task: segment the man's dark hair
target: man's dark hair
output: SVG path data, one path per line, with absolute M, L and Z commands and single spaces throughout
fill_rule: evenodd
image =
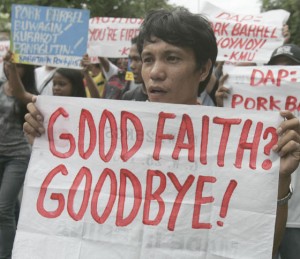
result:
M 172 11 L 160 9 L 161 10 L 154 10 L 149 12 L 143 22 L 140 28 L 140 32 L 138 36 L 137 45 L 139 53 L 141 54 L 145 42 L 151 42 L 151 37 L 154 36 L 170 44 L 181 47 L 186 47 L 190 48 L 194 51 L 198 70 L 203 67 L 210 58 L 212 66 L 206 80 L 200 83 L 199 88 L 199 92 L 203 91 L 210 79 L 217 55 L 217 45 L 214 33 L 209 21 L 204 17 L 200 15 L 190 13 L 186 8 L 179 8 Z
M 132 45 L 137 44 L 138 36 L 136 36 L 131 39 L 131 43 Z

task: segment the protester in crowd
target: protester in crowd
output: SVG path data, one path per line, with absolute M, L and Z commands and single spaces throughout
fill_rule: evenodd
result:
M 294 44 L 285 44 L 279 47 L 274 50 L 268 63 L 268 65 L 300 65 L 300 47 Z
M 206 106 L 216 106 L 216 101 L 215 94 L 218 88 L 219 84 L 219 79 L 221 75 L 222 71 L 223 62 L 216 62 L 210 80 L 204 90 L 204 91 L 201 92 L 202 89 L 199 90 L 199 97 L 198 99 L 200 104 Z
M 289 203 L 287 226 L 284 233 L 283 239 L 280 245 L 279 249 L 279 253 L 282 259 L 294 259 L 299 257 L 300 251 L 300 207 L 299 203 L 300 199 L 300 193 L 299 191 L 300 185 L 299 181 L 297 181 L 299 177 L 297 173 L 292 175 L 292 182 L 294 193 L 292 198 Z M 285 66 L 296 65 L 300 65 L 300 47 L 294 44 L 284 44 L 274 50 L 269 61 L 268 61 L 267 65 L 280 65 Z M 223 107 L 223 99 L 228 97 L 230 91 L 228 87 L 224 86 L 224 82 L 227 80 L 228 76 L 227 74 L 220 78 L 220 85 L 216 95 L 217 102 L 218 106 Z
M 198 87 L 205 87 L 210 78 L 217 55 L 217 46 L 215 37 L 209 22 L 200 15 L 194 15 L 183 9 L 178 9 L 172 11 L 160 10 L 150 12 L 146 17 L 140 29 L 137 45 L 143 62 L 142 69 L 142 75 L 147 91 L 148 97 L 150 102 L 197 105 Z M 289 194 L 290 177 L 292 172 L 298 167 L 299 163 L 300 143 L 299 145 L 300 136 L 299 121 L 289 111 L 282 111 L 281 114 L 286 120 L 283 121 L 278 129 L 279 141 L 272 149 L 281 156 L 279 184 L 278 189 L 278 199 L 286 201 L 285 197 Z M 33 102 L 28 105 L 29 112 L 26 116 L 26 121 L 24 125 L 24 131 L 28 134 L 28 138 L 32 141 L 34 137 L 39 136 L 44 133 L 45 129 L 43 128 L 42 115 L 37 109 Z M 278 207 L 277 211 L 276 226 L 274 244 L 274 251 L 277 249 L 285 226 L 287 211 L 287 202 Z
M 52 79 L 53 85 L 53 95 L 56 96 L 63 96 L 82 97 L 86 97 L 85 87 L 83 81 L 83 76 L 80 70 L 65 68 L 58 68 L 55 72 Z M 96 88 L 95 91 L 97 91 Z
M 224 85 L 225 82 L 228 78 L 228 74 L 223 75 L 223 71 L 222 73 L 224 63 L 223 62 L 220 68 L 221 72 L 221 74 L 218 83 L 218 87 L 215 92 L 215 102 L 217 107 L 223 107 L 224 105 L 224 99 L 228 98 L 228 96 L 230 93 L 230 89 Z M 254 62 L 239 62 L 234 65 L 238 66 L 254 66 L 258 65 Z
M 35 69 L 35 77 L 37 89 L 40 95 L 53 95 L 52 90 L 52 78 L 55 71 L 55 67 L 44 65 L 45 66 L 40 66 Z
M 86 93 L 87 97 L 99 98 L 103 98 L 104 96 L 104 89 L 106 80 L 102 72 L 101 64 L 99 63 L 91 63 L 89 56 L 85 53 L 81 62 L 81 66 L 83 67 L 84 81 L 84 82 L 86 89 Z M 93 90 L 97 90 L 96 92 Z
M 99 57 L 100 63 L 101 64 L 103 69 L 102 70 L 104 75 L 106 79 L 104 90 L 103 98 L 108 99 L 120 99 L 122 98 L 122 94 L 129 88 L 129 81 L 126 81 L 125 77 L 126 73 L 127 65 L 127 59 L 121 58 L 117 59 L 115 64 L 112 62 L 107 58 L 103 57 Z
M 287 224 L 283 238 L 283 239 L 279 247 L 279 254 L 282 259 L 295 259 L 299 257 L 300 253 L 300 190 L 299 192 L 300 185 L 298 172 L 292 175 L 292 181 L 294 192 L 289 204 Z M 300 47 L 294 44 L 285 44 L 281 46 L 274 50 L 268 63 L 268 65 L 278 65 L 293 66 L 295 65 L 300 66 Z
M 47 66 L 42 66 L 35 69 L 36 82 L 39 94 L 44 95 L 55 95 L 68 96 L 81 97 L 85 97 L 88 95 L 81 89 L 85 89 L 83 80 L 83 76 L 87 77 L 86 73 L 89 73 L 90 70 L 87 70 L 87 68 L 83 68 L 83 75 L 80 70 L 73 69 L 69 68 L 58 68 Z M 89 85 L 87 91 L 88 93 L 93 92 L 92 97 L 100 98 L 99 93 L 97 90 L 97 85 Z M 90 74 L 92 80 L 94 79 Z M 55 81 L 56 85 L 53 84 Z
M 141 76 L 142 63 L 140 55 L 137 48 L 137 37 L 135 37 L 131 39 L 131 46 L 129 54 L 130 66 L 130 68 L 133 74 L 134 82 L 137 86 L 133 89 L 125 92 L 122 97 L 123 100 L 127 100 L 144 101 L 148 100 L 148 98 L 145 86 L 143 82 L 142 75 Z
M 16 226 L 15 209 L 19 193 L 22 188 L 30 156 L 31 150 L 26 138 L 23 133 L 22 127 L 24 120 L 24 116 L 26 112 L 26 106 L 32 98 L 32 95 L 38 94 L 35 84 L 34 71 L 34 66 L 21 64 L 16 65 L 11 62 L 11 56 L 9 52 L 4 58 L 4 65 L 3 69 L 6 77 L 6 81 L 0 81 L 0 123 L 1 127 L 0 134 L 0 258 L 11 258 L 11 254 L 16 230 Z M 20 89 L 27 92 L 29 94 L 23 95 Z

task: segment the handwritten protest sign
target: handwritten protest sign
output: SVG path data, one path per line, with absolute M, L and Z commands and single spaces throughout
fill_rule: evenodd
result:
M 208 17 L 211 22 L 217 39 L 218 51 L 218 55 L 217 60 L 221 61 L 238 62 L 252 62 L 263 63 L 268 61 L 274 49 L 283 44 L 284 38 L 282 32 L 283 24 L 289 19 L 289 13 L 284 10 L 274 10 L 256 15 L 239 14 L 219 8 L 210 3 L 205 2 L 202 12 L 204 14 Z
M 35 140 L 32 155 L 26 177 L 21 211 L 13 253 L 14 259 L 41 258 L 115 258 L 144 258 L 242 258 L 245 254 L 250 258 L 271 259 L 276 209 L 279 162 L 278 156 L 269 150 L 277 140 L 276 127 L 281 121 L 279 114 L 272 112 L 265 113 L 244 111 L 238 114 L 232 109 L 198 106 L 146 103 L 141 106 L 132 102 L 44 96 L 38 96 L 37 105 L 45 117 L 46 134 Z
M 24 63 L 40 65 L 48 65 L 58 67 L 62 67 L 79 68 L 82 57 L 86 52 L 87 46 L 89 11 L 87 10 L 67 8 L 59 8 L 25 5 L 12 5 L 12 25 L 11 30 L 12 36 L 11 49 L 16 55 L 16 61 L 20 63 Z
M 89 29 L 88 54 L 92 57 L 97 57 L 97 56 L 114 58 L 121 57 L 128 57 L 131 44 L 131 39 L 138 35 L 139 31 L 139 27 L 143 20 L 136 18 L 124 18 L 102 17 L 95 17 L 90 19 L 89 24 Z
M 300 66 L 232 66 L 224 66 L 224 72 L 229 75 L 224 85 L 230 89 L 230 93 L 226 99 L 224 99 L 224 106 L 227 107 L 251 110 L 266 111 L 266 110 L 270 111 L 289 110 L 293 112 L 299 113 L 300 109 L 300 99 L 296 96 L 299 96 L 300 80 Z
M 6 53 L 9 49 L 9 41 L 0 41 L 0 78 L 1 78 L 3 71 L 3 58 Z

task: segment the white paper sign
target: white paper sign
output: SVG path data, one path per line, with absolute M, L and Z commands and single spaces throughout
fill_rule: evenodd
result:
M 8 41 L 0 41 L 0 80 L 3 74 L 3 59 L 5 55 L 9 49 L 9 46 L 10 42 Z
M 233 11 L 227 11 L 217 7 L 210 3 L 205 2 L 202 12 L 211 22 L 217 39 L 218 51 L 217 61 L 242 62 L 247 62 L 266 63 L 270 58 L 272 53 L 275 49 L 283 44 L 284 38 L 282 32 L 283 24 L 289 19 L 289 12 L 282 10 L 274 10 L 259 14 L 252 15 L 242 14 L 238 14 Z
M 281 121 L 279 114 L 272 112 L 265 113 L 244 111 L 237 114 L 233 109 L 186 105 L 177 105 L 145 102 L 145 103 L 65 97 L 39 96 L 36 104 L 45 116 L 46 135 L 36 139 L 26 177 L 21 212 L 13 252 L 13 259 L 50 258 L 112 259 L 195 258 L 246 258 L 270 259 L 272 252 L 277 194 L 279 163 L 278 155 L 270 153 L 270 147 L 278 140 L 274 129 Z
M 262 111 L 270 111 L 289 110 L 298 114 L 300 110 L 299 87 L 300 89 L 300 66 L 224 66 L 224 72 L 229 75 L 224 85 L 230 89 L 230 93 L 226 99 L 224 99 L 224 106 L 233 108 Z
M 90 19 L 89 23 L 88 54 L 93 57 L 97 56 L 114 58 L 121 57 L 128 57 L 131 44 L 131 39 L 139 34 L 139 28 L 143 20 L 136 18 L 125 18 L 103 17 L 95 17 Z

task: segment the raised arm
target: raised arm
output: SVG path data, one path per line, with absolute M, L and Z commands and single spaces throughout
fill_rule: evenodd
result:
M 278 153 L 281 158 L 280 161 L 279 184 L 278 187 L 278 200 L 281 200 L 277 207 L 277 213 L 276 220 L 274 241 L 273 252 L 274 256 L 278 248 L 281 240 L 285 229 L 287 219 L 288 205 L 287 200 L 289 200 L 284 198 L 289 197 L 291 178 L 291 174 L 296 170 L 299 165 L 300 157 L 300 126 L 299 119 L 294 116 L 291 112 L 287 111 L 281 111 L 281 115 L 285 120 L 281 124 L 277 130 L 279 137 L 278 142 L 273 148 L 274 151 Z
M 110 62 L 107 58 L 103 57 L 99 57 L 99 60 L 104 70 L 105 73 L 106 71 L 106 74 L 109 70 L 110 66 Z
M 100 98 L 100 95 L 97 89 L 97 87 L 93 79 L 90 74 L 90 65 L 91 65 L 89 57 L 86 53 L 82 58 L 81 65 L 83 68 L 83 73 L 86 83 L 87 86 L 89 90 L 90 94 L 92 98 Z
M 13 57 L 13 53 L 9 50 L 4 57 L 4 61 L 5 69 L 7 69 L 8 75 L 8 79 L 7 77 L 10 87 L 11 87 L 13 96 L 23 103 L 26 104 L 32 101 L 33 94 L 25 90 L 24 86 L 21 80 L 19 72 L 18 65 L 14 62 Z M 21 74 L 23 72 L 21 71 L 20 71 Z

